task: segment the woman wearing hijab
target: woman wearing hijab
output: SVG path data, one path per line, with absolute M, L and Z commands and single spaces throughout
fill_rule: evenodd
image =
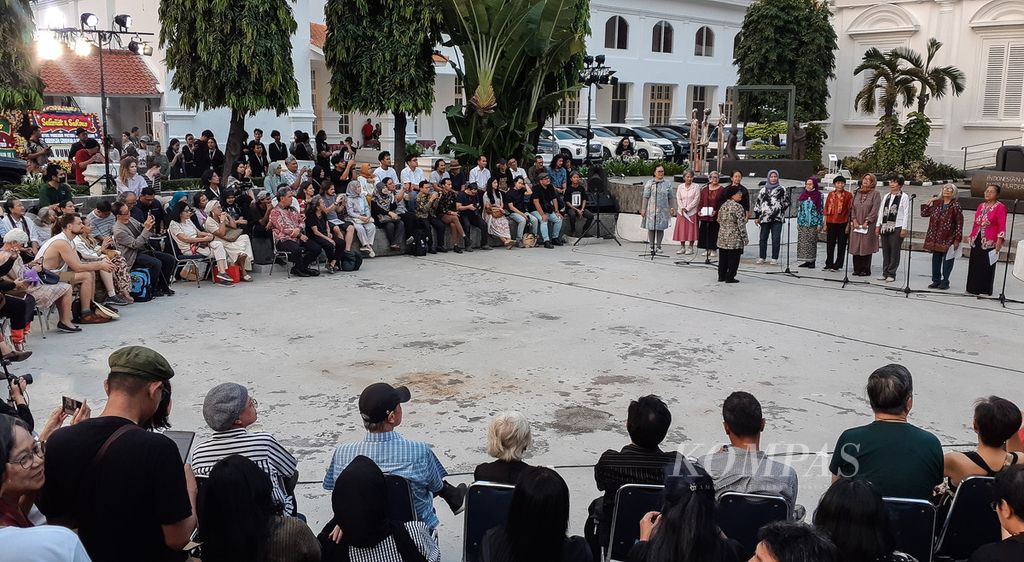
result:
M 371 191 L 377 183 L 376 177 L 371 170 L 369 163 L 363 163 L 360 167 L 358 175 L 356 179 L 359 183 L 364 193 Z
M 385 177 L 383 181 L 377 183 L 374 190 L 371 209 L 376 227 L 384 231 L 392 251 L 399 251 L 401 247 L 401 241 L 405 239 L 405 230 L 404 223 L 398 213 L 405 210 L 405 206 L 399 204 L 396 194 L 396 187 L 394 181 L 391 177 Z
M 698 242 L 697 247 L 704 250 L 708 259 L 717 253 L 717 241 L 719 229 L 717 218 L 719 208 L 724 201 L 722 188 L 719 183 L 719 173 L 712 170 L 709 174 L 709 183 L 701 190 L 698 205 Z
M 728 283 L 738 283 L 736 276 L 742 252 L 749 240 L 746 231 L 746 211 L 742 206 L 742 192 L 738 186 L 731 185 L 725 189 L 724 202 L 721 206 L 718 213 L 718 222 L 720 226 L 717 243 L 719 248 L 718 281 Z
M 932 252 L 932 283 L 927 287 L 945 290 L 949 288 L 949 278 L 955 262 L 956 254 L 948 255 L 950 249 L 956 252 L 961 244 L 963 229 L 963 211 L 957 199 L 957 190 L 955 184 L 947 183 L 943 187 L 940 195 L 921 206 L 921 216 L 930 218 L 924 244 L 924 250 Z
M 649 251 L 653 254 L 662 252 L 662 243 L 665 231 L 668 227 L 670 217 L 675 214 L 672 182 L 665 179 L 664 166 L 658 165 L 654 171 L 654 178 L 648 181 L 644 187 L 640 212 L 642 219 L 642 228 L 648 230 Z
M 780 252 L 782 229 L 786 219 L 786 211 L 789 207 L 790 203 L 787 191 L 779 182 L 779 172 L 773 169 L 768 172 L 766 185 L 760 191 L 752 213 L 756 224 L 760 226 L 759 247 L 759 255 L 758 264 L 764 264 L 767 258 L 767 247 L 769 236 L 772 243 L 772 250 L 771 265 L 777 264 Z
M 862 179 L 860 186 L 853 198 L 851 214 L 850 253 L 853 257 L 853 276 L 871 276 L 871 256 L 879 250 L 880 242 L 876 230 L 882 199 L 876 188 L 877 179 L 873 174 L 865 174 Z
M 387 492 L 384 475 L 376 464 L 367 457 L 359 455 L 339 475 L 332 493 L 332 504 L 334 517 L 324 528 L 319 537 L 323 562 L 349 562 L 355 560 L 371 560 L 375 562 L 439 562 L 441 558 L 440 550 L 422 521 L 399 522 L 388 519 Z
M 513 494 L 506 523 L 487 532 L 483 540 L 481 551 L 483 562 L 592 562 L 592 554 L 585 540 L 580 536 L 566 537 L 569 515 L 569 491 L 565 482 L 558 473 L 548 467 L 533 467 L 524 471 L 517 482 Z
M 362 244 L 360 251 L 370 257 L 374 257 L 373 243 L 375 238 L 376 228 L 371 217 L 371 211 L 359 181 L 353 181 L 348 184 L 346 192 L 346 208 L 348 215 L 353 222 L 356 234 Z
M 693 172 L 688 170 L 684 174 L 684 182 L 676 188 L 676 208 L 677 216 L 672 240 L 680 242 L 680 248 L 676 253 L 680 255 L 695 253 L 695 243 L 698 238 L 698 225 L 697 215 L 700 196 L 700 189 L 693 181 Z
M 798 235 L 797 258 L 803 262 L 797 266 L 804 268 L 816 268 L 818 234 L 822 227 L 823 219 L 823 204 L 817 177 L 812 176 L 805 181 L 805 186 L 799 197 L 797 221 L 798 227 Z

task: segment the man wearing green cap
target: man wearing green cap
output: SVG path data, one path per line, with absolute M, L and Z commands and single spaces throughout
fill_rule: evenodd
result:
M 190 466 L 184 465 L 174 442 L 164 435 L 145 430 L 167 427 L 173 370 L 165 358 L 154 350 L 141 346 L 128 346 L 115 351 L 108 359 L 110 371 L 104 385 L 108 400 L 100 416 L 56 431 L 46 444 L 45 484 L 37 504 L 51 524 L 60 524 L 76 530 L 92 560 L 111 562 L 183 560 L 182 552 L 195 528 L 196 482 Z

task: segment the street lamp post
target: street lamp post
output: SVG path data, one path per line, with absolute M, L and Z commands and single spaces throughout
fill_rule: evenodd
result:
M 132 24 L 132 16 L 122 13 L 113 18 L 113 30 L 96 29 L 100 19 L 93 13 L 83 13 L 80 17 L 80 28 L 66 27 L 40 30 L 52 34 L 57 41 L 74 46 L 77 55 L 88 56 L 91 52 L 91 45 L 95 44 L 98 50 L 101 127 L 100 142 L 104 156 L 104 175 L 102 179 L 109 188 L 113 182 L 113 177 L 110 172 L 109 151 L 111 147 L 106 140 L 110 136 L 107 123 L 107 100 L 105 86 L 104 45 L 111 46 L 116 42 L 118 46 L 136 54 L 152 55 L 153 51 L 152 47 L 142 36 L 153 37 L 154 33 L 128 31 Z M 126 47 L 122 36 L 131 36 Z M 53 59 L 60 53 L 50 53 Z M 75 155 L 68 155 L 72 160 Z
M 602 85 L 614 85 L 618 84 L 618 78 L 613 76 L 617 72 L 604 65 L 605 58 L 603 54 L 595 56 L 586 55 L 584 61 L 585 65 L 580 75 L 580 82 L 588 87 L 588 113 L 587 117 L 586 162 L 589 167 L 592 162 L 590 147 L 590 143 L 592 139 L 592 123 L 591 119 L 592 109 L 592 95 L 595 84 L 599 90 Z

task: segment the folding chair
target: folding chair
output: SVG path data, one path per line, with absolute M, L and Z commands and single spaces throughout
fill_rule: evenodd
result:
M 402 522 L 416 521 L 417 519 L 413 496 L 410 484 L 404 477 L 393 474 L 385 474 L 385 481 L 387 488 L 388 516 L 391 520 Z
M 790 519 L 790 508 L 788 502 L 780 496 L 773 496 L 731 492 L 726 492 L 719 497 L 717 518 L 719 527 L 728 538 L 738 541 L 744 548 L 744 559 L 753 555 L 757 542 L 758 531 L 764 526 L 775 521 L 784 521 Z
M 281 251 L 277 249 L 276 238 L 272 233 L 271 238 L 273 256 L 270 265 L 270 269 L 267 276 L 272 276 L 274 267 L 279 259 L 283 259 L 285 262 L 286 277 L 290 279 L 290 269 L 287 264 L 288 264 L 290 256 L 287 252 Z
M 463 562 L 479 562 L 482 558 L 482 542 L 485 535 L 489 530 L 504 524 L 507 520 L 509 510 L 514 490 L 514 486 L 489 482 L 475 482 L 470 485 L 466 499 L 466 508 L 464 514 L 464 541 Z
M 170 240 L 169 244 L 173 256 L 177 262 L 173 271 L 172 276 L 178 274 L 186 265 L 193 264 L 197 268 L 197 272 L 201 269 L 201 264 L 207 264 L 206 272 L 201 275 L 197 274 L 196 284 L 198 288 L 200 285 L 200 281 L 205 279 L 211 275 L 214 267 L 214 260 L 211 252 L 211 256 L 205 256 L 200 254 L 188 255 L 182 254 L 176 241 Z
M 998 517 L 991 507 L 994 477 L 971 476 L 963 480 L 957 490 L 942 528 L 935 554 L 934 560 L 956 560 L 967 559 L 979 547 L 988 543 L 1001 541 L 1001 529 Z
M 611 561 L 625 561 L 629 552 L 639 538 L 639 522 L 644 515 L 651 511 L 657 511 L 662 507 L 664 486 L 660 485 L 626 484 L 619 488 L 617 492 L 612 518 L 609 546 L 606 560 Z
M 934 548 L 935 532 L 937 513 L 934 505 L 925 500 L 905 498 L 887 497 L 884 500 L 890 519 L 890 524 L 896 543 L 896 549 L 912 556 L 919 562 L 930 562 Z
M 57 303 L 56 302 L 49 307 L 43 310 L 38 307 L 35 308 L 35 315 L 40 327 L 40 331 L 44 333 L 50 330 L 51 325 L 50 320 L 52 314 L 56 312 Z

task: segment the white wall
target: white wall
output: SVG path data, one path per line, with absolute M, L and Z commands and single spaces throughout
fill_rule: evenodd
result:
M 835 0 L 833 24 L 839 39 L 836 78 L 831 85 L 831 119 L 825 153 L 836 153 L 841 157 L 858 153 L 873 142 L 877 117 L 864 115 L 854 110 L 852 101 L 864 81 L 864 74 L 853 76 L 853 70 L 861 61 L 864 51 L 873 46 L 885 51 L 895 46 L 908 46 L 924 55 L 928 38 L 933 37 L 945 43 L 933 64 L 957 66 L 967 75 L 967 89 L 960 98 L 931 99 L 925 111 L 932 120 L 932 132 L 927 153 L 935 159 L 956 165 L 963 164 L 962 146 L 1010 138 L 1020 139 L 1024 126 L 1024 117 L 1000 120 L 982 119 L 981 114 L 985 76 L 985 48 L 991 41 L 1024 40 L 1024 0 L 938 0 L 927 2 L 908 1 L 865 3 L 854 0 Z M 902 116 L 916 109 L 916 103 L 910 108 L 900 110 Z

